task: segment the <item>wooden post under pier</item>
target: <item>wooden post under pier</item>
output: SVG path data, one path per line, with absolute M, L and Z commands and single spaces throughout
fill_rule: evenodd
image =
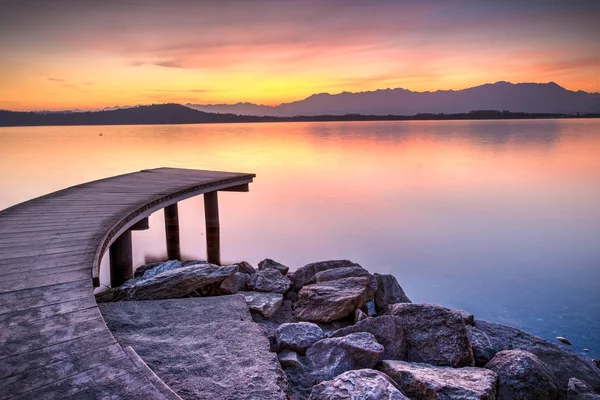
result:
M 179 220 L 178 217 L 178 204 L 176 203 L 164 208 L 165 229 L 167 250 L 167 256 L 169 260 L 181 260 L 180 245 Z
M 218 198 L 217 191 L 205 193 L 203 196 L 204 198 L 206 234 L 207 252 L 207 261 L 213 264 L 220 265 L 220 226 L 219 221 Z

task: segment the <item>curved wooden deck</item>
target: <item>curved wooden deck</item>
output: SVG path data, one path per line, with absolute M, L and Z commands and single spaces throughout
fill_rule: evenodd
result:
M 159 168 L 109 178 L 78 185 L 0 211 L 0 398 L 86 398 L 131 398 L 162 399 L 167 397 L 133 357 L 121 348 L 107 328 L 94 298 L 92 278 L 97 277 L 101 258 L 106 250 L 121 234 L 155 211 L 192 196 L 241 186 L 252 182 L 254 175 L 248 174 L 164 168 Z

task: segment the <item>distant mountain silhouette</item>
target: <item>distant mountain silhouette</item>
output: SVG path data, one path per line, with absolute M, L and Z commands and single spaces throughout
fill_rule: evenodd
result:
M 587 113 L 600 113 L 600 93 L 576 92 L 568 90 L 552 82 L 543 84 L 533 83 L 524 83 L 514 84 L 507 82 L 492 83 L 462 90 L 443 90 L 432 92 L 415 92 L 404 89 L 388 89 L 355 93 L 347 92 L 332 95 L 328 93 L 315 94 L 303 100 L 282 104 L 278 106 L 267 106 L 248 103 L 209 105 L 187 104 L 187 106 L 205 112 L 229 113 L 262 116 L 269 115 L 278 117 L 357 114 L 370 115 L 413 115 L 421 113 L 442 113 L 449 114 L 464 113 L 474 110 L 505 110 L 513 112 L 536 113 L 562 113 L 566 114 Z
M 47 125 L 121 125 L 144 124 L 175 124 L 196 123 L 253 122 L 261 119 L 257 116 L 240 116 L 232 114 L 224 114 L 206 113 L 177 104 L 164 104 L 157 105 L 138 106 L 122 109 L 102 111 L 74 112 L 52 112 L 48 113 L 38 112 L 22 112 L 0 111 L 0 126 L 24 126 Z

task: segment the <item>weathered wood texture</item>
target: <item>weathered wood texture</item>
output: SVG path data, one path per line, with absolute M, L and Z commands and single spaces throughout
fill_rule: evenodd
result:
M 252 174 L 165 168 L 160 168 L 103 179 L 75 186 L 13 206 L 0 212 L 0 399 L 19 398 L 130 398 L 165 399 L 165 393 L 136 359 L 132 359 L 114 339 L 99 311 L 93 295 L 92 278 L 97 278 L 101 257 L 122 233 L 133 227 L 153 212 L 193 196 L 248 184 L 254 179 Z

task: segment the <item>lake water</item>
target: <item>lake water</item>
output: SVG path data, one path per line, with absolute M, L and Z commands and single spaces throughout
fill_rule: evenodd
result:
M 0 128 L 0 209 L 68 186 L 121 173 L 163 166 L 247 172 L 258 174 L 248 193 L 220 193 L 222 262 L 246 260 L 255 265 L 267 256 L 295 268 L 316 260 L 349 258 L 373 272 L 393 273 L 413 301 L 435 303 L 468 310 L 477 317 L 516 326 L 552 340 L 558 335 L 569 337 L 577 351 L 589 348 L 588 356 L 600 357 L 600 120 L 543 120 L 535 121 L 476 121 L 301 123 Z M 185 259 L 205 258 L 203 203 L 201 196 L 180 203 L 182 252 Z M 162 212 L 152 215 L 150 231 L 134 232 L 134 261 L 136 265 L 166 257 Z

